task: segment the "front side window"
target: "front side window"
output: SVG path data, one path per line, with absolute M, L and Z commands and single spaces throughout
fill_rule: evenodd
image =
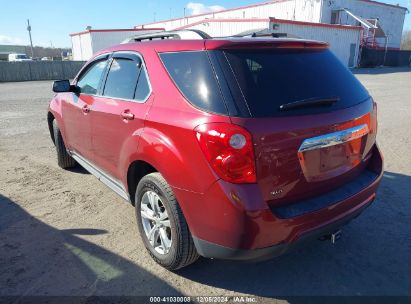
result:
M 97 93 L 100 82 L 108 60 L 103 60 L 97 61 L 91 64 L 91 66 L 87 68 L 87 70 L 82 74 L 77 82 L 77 86 L 79 87 L 82 94 L 92 95 L 96 95 Z
M 138 81 L 141 71 L 141 63 L 131 59 L 125 58 L 114 58 L 111 65 L 110 70 L 108 74 L 105 86 L 103 95 L 116 98 L 127 99 L 134 99 Z

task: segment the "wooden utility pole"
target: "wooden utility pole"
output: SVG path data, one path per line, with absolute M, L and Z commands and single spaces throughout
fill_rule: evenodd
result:
M 31 54 L 33 60 L 34 58 L 34 52 L 31 33 L 31 28 L 30 23 L 28 18 L 27 20 L 27 29 L 29 33 L 30 42 L 31 50 Z

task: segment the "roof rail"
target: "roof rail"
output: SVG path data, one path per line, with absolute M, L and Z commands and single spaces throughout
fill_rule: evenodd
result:
M 151 33 L 136 35 L 128 38 L 122 42 L 122 44 L 126 43 L 135 42 L 140 42 L 146 40 L 153 40 L 176 39 L 213 39 L 208 34 L 200 30 L 192 29 L 183 29 L 185 30 L 169 31 L 163 31 Z

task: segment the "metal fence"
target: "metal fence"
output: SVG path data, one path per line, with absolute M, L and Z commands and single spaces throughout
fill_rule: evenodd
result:
M 382 49 L 375 49 L 363 48 L 361 55 L 360 63 L 360 67 L 365 67 L 388 66 L 411 66 L 411 51 L 399 50 L 388 50 L 386 51 Z
M 30 61 L 26 62 L 0 62 L 0 82 L 32 81 L 37 80 L 49 80 L 70 79 L 74 78 L 85 62 L 83 61 Z

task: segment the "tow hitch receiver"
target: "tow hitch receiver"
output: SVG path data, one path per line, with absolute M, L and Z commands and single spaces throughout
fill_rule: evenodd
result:
M 332 244 L 334 244 L 341 238 L 342 232 L 341 230 L 338 230 L 330 234 L 320 237 L 320 240 L 323 241 L 330 240 Z

